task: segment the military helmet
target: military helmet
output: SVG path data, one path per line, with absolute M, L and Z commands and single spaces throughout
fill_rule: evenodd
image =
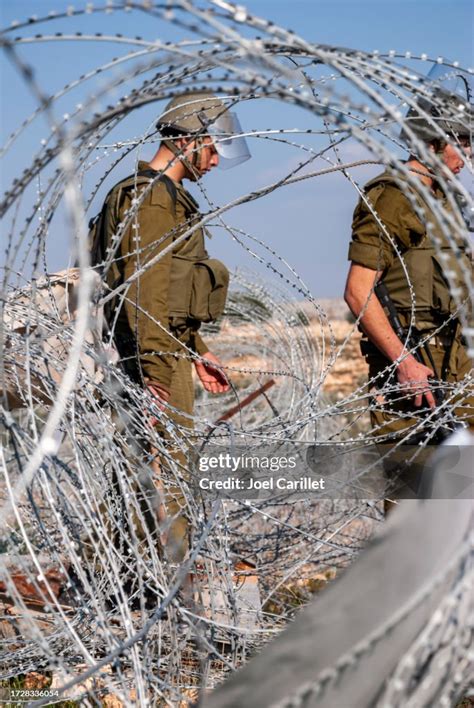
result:
M 417 101 L 417 106 L 410 108 L 405 120 L 406 124 L 415 135 L 424 142 L 428 143 L 437 140 L 443 142 L 446 137 L 455 140 L 467 136 L 471 137 L 473 121 L 473 97 L 472 76 L 460 69 L 456 69 L 442 65 L 435 65 L 427 76 L 433 88 L 431 98 L 423 97 Z M 401 137 L 410 144 L 410 138 L 406 131 L 402 128 Z
M 406 123 L 416 136 L 425 142 L 430 142 L 447 136 L 455 140 L 471 134 L 473 116 L 472 105 L 458 97 L 438 89 L 433 94 L 432 99 L 423 98 L 418 100 L 417 108 L 411 108 L 406 117 Z M 407 140 L 405 131 L 401 135 Z
M 225 104 L 221 100 L 211 93 L 203 91 L 185 93 L 175 97 L 167 104 L 157 123 L 157 128 L 163 136 L 167 145 L 172 151 L 177 152 L 172 141 L 181 135 L 196 135 L 199 142 L 200 136 L 207 135 L 211 137 L 220 158 L 218 166 L 222 169 L 229 169 L 249 159 L 251 155 L 245 139 L 242 135 L 242 129 L 236 114 L 228 110 Z
M 193 134 L 207 132 L 207 128 L 215 122 L 219 117 L 225 113 L 226 108 L 222 101 L 212 94 L 204 91 L 200 92 L 191 92 L 179 95 L 170 100 L 157 123 L 157 129 L 161 132 L 171 131 L 184 134 Z

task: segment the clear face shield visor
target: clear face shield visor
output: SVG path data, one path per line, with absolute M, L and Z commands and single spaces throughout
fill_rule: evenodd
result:
M 472 142 L 474 126 L 472 121 L 474 101 L 474 75 L 462 69 L 441 63 L 433 66 L 427 75 L 428 79 L 443 90 L 460 97 L 460 107 L 463 112 L 460 111 L 460 116 L 466 124 L 466 133 L 464 137 L 469 139 L 472 147 Z M 466 103 L 471 105 L 467 115 L 463 106 Z
M 227 110 L 213 122 L 208 128 L 209 134 L 212 138 L 219 157 L 219 167 L 222 169 L 229 169 L 248 160 L 251 156 L 246 140 L 242 135 L 242 129 L 240 123 L 236 114 Z
M 433 66 L 426 77 L 430 80 L 435 83 L 445 90 L 458 95 L 465 101 L 469 103 L 474 103 L 474 75 L 460 68 L 457 68 L 440 63 Z

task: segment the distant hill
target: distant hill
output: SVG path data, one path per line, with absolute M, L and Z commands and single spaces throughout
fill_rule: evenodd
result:
M 349 313 L 348 307 L 343 298 L 332 298 L 330 299 L 315 299 L 316 304 L 324 311 L 329 320 L 347 320 Z M 305 301 L 300 303 L 300 310 L 311 320 L 317 318 L 314 305 L 311 302 Z

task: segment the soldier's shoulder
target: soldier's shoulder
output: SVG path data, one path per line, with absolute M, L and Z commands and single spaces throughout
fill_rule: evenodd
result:
M 175 191 L 173 188 L 172 181 L 163 176 L 156 178 L 152 175 L 132 174 L 118 183 L 114 188 L 118 192 L 122 191 L 127 192 L 128 196 L 135 197 L 141 200 L 141 204 L 149 206 L 160 206 L 166 209 L 173 208 L 176 200 Z
M 389 173 L 384 172 L 369 181 L 364 187 L 364 192 L 365 198 L 369 201 L 372 206 L 378 205 L 379 208 L 388 208 L 391 210 L 400 208 L 405 209 L 409 207 L 409 202 L 404 192 L 404 185 L 402 180 L 397 179 Z
M 378 191 L 382 192 L 386 190 L 390 191 L 395 190 L 403 193 L 404 185 L 402 180 L 397 178 L 386 171 L 376 176 L 367 182 L 362 190 L 367 194 L 368 192 Z
M 176 200 L 177 200 L 176 189 L 172 180 L 163 175 L 163 176 L 155 181 L 151 189 L 150 202 L 152 206 L 160 206 L 166 209 L 175 208 Z

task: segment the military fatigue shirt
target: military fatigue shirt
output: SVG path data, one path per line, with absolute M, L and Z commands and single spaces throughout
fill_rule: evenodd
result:
M 123 302 L 119 295 L 113 302 L 108 315 L 109 324 L 114 321 L 115 338 L 118 343 L 133 342 L 143 375 L 169 389 L 178 354 L 183 348 L 180 341 L 200 355 L 206 353 L 208 348 L 197 331 L 199 324 L 178 329 L 172 326 L 168 312 L 168 306 L 172 257 L 189 244 L 190 239 L 203 239 L 202 229 L 198 229 L 186 239 L 162 256 L 151 266 L 145 269 L 128 287 Z M 123 283 L 174 242 L 199 216 L 196 203 L 180 183 L 174 182 L 176 201 L 165 181 L 157 180 L 140 205 L 123 234 L 113 263 L 106 275 L 106 281 L 112 289 Z M 148 186 L 141 183 L 135 191 L 133 185 L 122 189 L 120 182 L 114 189 L 107 209 L 106 238 L 108 247 L 119 226 L 133 206 L 132 202 Z M 148 163 L 139 162 L 138 171 L 150 170 Z
M 402 320 L 407 326 L 413 301 L 418 319 L 413 323 L 420 329 L 430 329 L 455 310 L 449 284 L 443 274 L 448 268 L 456 275 L 456 287 L 465 288 L 465 274 L 461 267 L 461 260 L 465 269 L 471 267 L 470 258 L 464 243 L 459 243 L 460 255 L 456 254 L 443 232 L 433 212 L 419 194 L 401 178 L 397 180 L 387 172 L 369 182 L 365 189 L 366 198 L 373 209 L 361 198 L 353 215 L 352 234 L 348 257 L 352 262 L 373 270 L 383 272 L 382 276 Z M 442 190 L 435 185 L 432 196 L 441 201 L 444 209 L 450 213 L 449 205 Z M 420 216 L 406 195 L 408 189 L 420 210 Z M 430 221 L 433 231 L 428 231 L 426 225 Z M 437 237 L 438 249 L 434 245 L 433 237 Z M 463 293 L 462 300 L 468 294 Z
M 394 241 L 398 248 L 405 249 L 418 244 L 423 238 L 426 232 L 425 226 L 415 212 L 412 205 L 399 186 L 384 181 L 377 183 L 377 177 L 368 184 L 375 183 L 366 190 L 366 197 L 381 222 L 381 227 L 369 206 L 364 200 L 360 199 L 354 212 L 352 226 L 352 238 L 349 248 L 348 258 L 353 262 L 373 270 L 382 271 L 390 267 L 396 257 L 395 247 L 385 232 L 383 226 Z M 439 199 L 444 196 L 440 189 L 435 191 L 434 196 Z M 385 177 L 386 173 L 379 177 Z

